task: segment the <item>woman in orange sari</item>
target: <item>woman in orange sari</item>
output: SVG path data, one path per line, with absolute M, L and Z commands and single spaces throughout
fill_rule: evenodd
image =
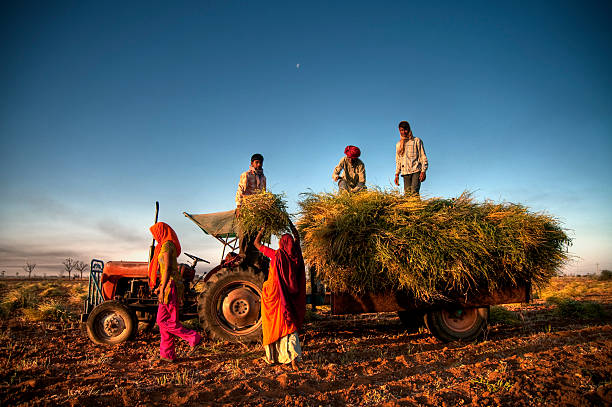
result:
M 176 358 L 174 342 L 174 336 L 180 337 L 188 342 L 191 348 L 190 355 L 203 339 L 196 331 L 185 328 L 179 321 L 179 308 L 184 292 L 183 282 L 178 269 L 177 258 L 181 252 L 181 247 L 176 234 L 170 226 L 162 222 L 158 222 L 149 229 L 157 243 L 153 257 L 149 265 L 149 286 L 158 295 L 159 301 L 157 316 L 157 323 L 159 327 L 161 336 L 160 347 L 160 361 L 174 362 Z M 158 267 L 160 272 L 160 282 L 156 290 Z
M 267 280 L 263 283 L 261 310 L 262 315 L 263 343 L 266 353 L 265 360 L 269 363 L 291 363 L 294 370 L 298 369 L 297 362 L 301 361 L 301 349 L 299 341 L 298 332 L 303 323 L 306 309 L 306 291 L 305 268 L 300 246 L 299 235 L 294 225 L 290 222 L 293 235 L 285 234 L 280 238 L 278 250 L 274 250 L 261 244 L 263 229 L 257 235 L 254 244 L 264 255 L 271 259 L 270 267 Z

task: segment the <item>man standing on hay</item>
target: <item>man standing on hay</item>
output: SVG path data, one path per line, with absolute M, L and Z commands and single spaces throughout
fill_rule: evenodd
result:
M 357 192 L 365 189 L 366 176 L 364 163 L 358 158 L 360 155 L 360 148 L 350 145 L 344 149 L 345 156 L 341 158 L 340 162 L 335 168 L 333 172 L 332 179 L 338 182 L 339 191 Z M 344 172 L 343 176 L 339 175 Z
M 263 163 L 264 159 L 261 154 L 257 153 L 252 155 L 249 169 L 241 174 L 235 198 L 236 206 L 235 214 L 236 218 L 239 216 L 240 207 L 244 196 L 254 194 L 260 191 L 266 191 L 266 178 L 263 172 Z M 254 236 L 250 236 L 240 229 L 238 234 L 240 255 L 244 260 L 247 257 L 256 259 L 259 255 L 253 244 Z M 247 256 L 252 253 L 254 256 Z
M 428 167 L 428 163 L 424 148 L 421 139 L 413 136 L 409 123 L 406 121 L 399 122 L 400 141 L 396 145 L 396 160 L 395 183 L 399 187 L 399 175 L 401 174 L 404 181 L 404 194 L 419 195 L 421 183 L 426 180 L 426 171 Z

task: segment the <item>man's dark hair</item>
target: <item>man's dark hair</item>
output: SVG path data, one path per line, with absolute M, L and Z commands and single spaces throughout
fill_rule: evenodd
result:
M 401 121 L 398 126 L 399 128 L 403 128 L 408 130 L 409 131 L 411 130 L 410 127 L 409 123 L 406 121 Z
M 251 158 L 251 163 L 256 160 L 260 160 L 263 164 L 264 159 L 262 155 L 258 153 L 254 154 L 253 154 Z

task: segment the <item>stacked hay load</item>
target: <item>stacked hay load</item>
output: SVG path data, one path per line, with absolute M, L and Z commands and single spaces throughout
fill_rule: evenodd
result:
M 523 284 L 528 281 L 538 286 L 547 283 L 567 259 L 567 247 L 571 242 L 557 220 L 549 215 L 530 212 L 525 206 L 509 203 L 475 202 L 467 192 L 455 199 L 432 198 L 423 200 L 393 192 L 373 190 L 355 194 L 305 194 L 300 204 L 302 215 L 298 223 L 304 246 L 304 257 L 306 262 L 317 267 L 318 274 L 331 290 L 357 293 L 399 290 L 410 292 L 419 300 L 430 301 L 452 295 L 464 295 L 485 289 L 495 289 Z
M 269 241 L 270 235 L 275 235 L 279 237 L 289 229 L 289 216 L 287 212 L 287 204 L 282 194 L 275 194 L 267 191 L 263 191 L 255 194 L 244 196 L 240 208 L 238 218 L 238 223 L 240 228 L 248 233 L 253 235 L 258 233 L 261 228 L 265 226 L 265 231 L 266 235 L 263 239 Z

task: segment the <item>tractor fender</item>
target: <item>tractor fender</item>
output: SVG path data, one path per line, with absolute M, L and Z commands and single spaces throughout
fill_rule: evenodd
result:
M 221 263 L 212 269 L 203 277 L 202 281 L 205 283 L 210 280 L 213 276 L 222 270 L 233 270 L 238 271 L 242 270 L 237 264 L 230 261 L 222 261 Z M 263 272 L 264 277 L 264 281 L 267 277 L 265 270 L 255 269 L 255 273 Z
M 222 263 L 215 267 L 206 274 L 203 279 L 203 282 L 207 282 L 210 278 L 224 268 L 224 264 Z

